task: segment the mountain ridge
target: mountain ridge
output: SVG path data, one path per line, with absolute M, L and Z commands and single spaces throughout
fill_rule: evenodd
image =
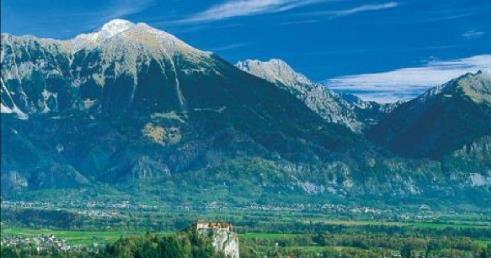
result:
M 423 157 L 440 158 L 461 147 L 465 144 L 473 141 L 482 136 L 491 134 L 491 110 L 489 103 L 489 94 L 491 87 L 491 74 L 484 72 L 468 73 L 437 87 L 430 89 L 419 97 L 403 104 L 398 107 L 384 120 L 368 132 L 369 137 L 386 146 L 397 153 L 414 157 Z M 471 120 L 473 124 L 467 123 Z
M 239 69 L 216 55 L 189 47 L 153 29 L 136 30 L 129 28 L 115 34 L 95 47 L 90 44 L 74 51 L 64 42 L 2 35 L 2 140 L 2 196 L 26 196 L 33 191 L 90 188 L 97 192 L 112 188 L 115 192 L 135 194 L 144 198 L 166 191 L 166 201 L 179 202 L 191 200 L 201 203 L 216 199 L 245 205 L 252 202 L 283 202 L 291 199 L 301 202 L 338 199 L 401 198 L 436 198 L 440 196 L 461 196 L 459 200 L 489 196 L 487 185 L 472 184 L 471 175 L 467 170 L 452 171 L 437 161 L 404 159 L 394 155 L 366 139 L 363 134 L 355 133 L 342 124 L 334 123 L 319 115 L 309 103 L 324 105 L 348 103 L 339 96 L 317 85 L 297 85 L 298 80 L 289 85 L 274 83 Z M 291 78 L 309 83 L 307 77 L 299 77 L 286 63 L 282 66 Z M 468 189 L 480 193 L 475 196 L 466 194 Z M 346 112 L 354 113 L 352 104 L 346 107 Z M 329 109 L 325 115 L 340 115 Z
M 297 72 L 283 60 L 279 59 L 272 59 L 268 61 L 263 61 L 250 59 L 235 63 L 237 67 L 242 70 L 269 81 L 281 88 L 286 90 L 297 96 L 301 100 L 312 110 L 318 114 L 327 121 L 345 126 L 356 133 L 361 133 L 384 117 L 392 108 L 385 109 L 385 107 L 395 106 L 399 103 L 381 105 L 377 103 L 364 101 L 353 95 L 341 94 L 335 92 L 323 85 L 313 82 L 304 75 Z

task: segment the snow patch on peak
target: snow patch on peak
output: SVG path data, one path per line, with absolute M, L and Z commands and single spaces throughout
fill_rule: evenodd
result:
M 88 45 L 99 43 L 105 40 L 113 37 L 136 26 L 135 24 L 129 21 L 121 19 L 114 19 L 103 25 L 100 30 L 92 33 L 81 34 L 75 37 L 72 41 L 75 47 L 75 49 L 82 48 Z
M 272 59 L 268 61 L 253 60 L 249 59 L 244 61 L 240 61 L 235 65 L 240 69 L 256 76 L 275 83 L 279 82 L 287 86 L 304 85 L 306 84 L 309 85 L 313 84 L 307 77 L 300 73 L 298 73 L 284 61 L 280 59 Z
M 207 52 L 196 49 L 169 33 L 152 27 L 144 23 L 134 23 L 120 19 L 115 19 L 103 25 L 99 31 L 86 34 L 81 34 L 71 40 L 75 52 L 81 49 L 88 48 L 100 47 L 109 51 L 110 56 L 114 54 L 121 55 L 131 53 L 135 54 L 140 51 L 142 46 L 148 53 L 154 55 L 172 57 L 176 54 L 184 54 L 189 58 L 198 60 L 199 58 L 211 55 Z
M 126 20 L 120 19 L 115 19 L 103 25 L 101 29 L 98 33 L 100 33 L 103 38 L 109 38 L 113 36 L 129 29 L 136 25 L 131 22 Z

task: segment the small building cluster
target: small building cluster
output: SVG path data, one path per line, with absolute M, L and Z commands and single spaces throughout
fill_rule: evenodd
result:
M 1 246 L 12 247 L 34 247 L 38 253 L 44 251 L 49 251 L 54 249 L 63 252 L 67 252 L 72 248 L 68 245 L 64 239 L 59 239 L 52 235 L 46 236 L 42 235 L 40 236 L 30 237 L 26 237 L 10 236 L 2 237 L 1 242 Z
M 220 229 L 228 231 L 233 231 L 233 227 L 231 223 L 212 222 L 198 221 L 195 225 L 195 229 L 199 231 L 202 230 L 210 230 L 208 229 L 216 230 Z
M 223 252 L 226 257 L 233 258 L 239 258 L 239 241 L 237 233 L 233 232 L 233 226 L 229 223 L 213 222 L 197 221 L 194 226 L 196 231 L 201 234 L 211 238 L 212 244 L 215 250 L 219 252 Z

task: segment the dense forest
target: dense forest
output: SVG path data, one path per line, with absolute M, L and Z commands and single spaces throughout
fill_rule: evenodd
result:
M 158 236 L 150 234 L 137 237 L 122 238 L 115 242 L 102 247 L 82 248 L 76 250 L 63 252 L 54 248 L 49 250 L 38 251 L 35 246 L 13 247 L 1 247 L 1 258 L 40 257 L 77 257 L 81 258 L 86 257 L 102 258 L 119 257 L 149 257 L 161 258 L 168 257 L 203 257 L 225 257 L 223 254 L 215 252 L 209 238 L 201 236 L 197 231 L 186 231 L 170 236 Z
M 459 257 L 486 258 L 491 256 L 491 244 L 481 245 L 467 237 L 429 237 L 421 235 L 391 235 L 390 233 L 369 235 L 361 234 L 285 234 L 248 236 L 240 239 L 240 257 L 376 257 L 400 257 L 404 258 L 433 257 Z M 80 258 L 89 257 L 100 258 L 119 257 L 123 258 L 138 257 L 225 257 L 224 253 L 217 253 L 214 249 L 210 238 L 192 230 L 188 230 L 171 235 L 163 236 L 148 233 L 140 236 L 121 238 L 115 242 L 105 245 L 98 245 L 80 247 L 64 252 L 54 248 L 50 250 L 37 250 L 35 246 L 1 247 L 1 257 L 9 258 L 34 257 L 73 257 Z

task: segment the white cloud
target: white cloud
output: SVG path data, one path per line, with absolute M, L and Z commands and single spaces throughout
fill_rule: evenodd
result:
M 248 43 L 233 43 L 231 44 L 215 47 L 209 49 L 214 52 L 223 51 L 231 50 L 244 47 L 248 45 Z
M 420 67 L 403 68 L 387 72 L 344 76 L 327 80 L 326 85 L 332 89 L 352 93 L 360 97 L 365 100 L 370 100 L 384 103 L 397 101 L 403 99 L 410 99 L 422 93 L 429 88 L 439 85 L 468 72 L 477 72 L 478 70 L 491 71 L 491 55 L 479 55 L 466 58 L 442 61 L 432 61 Z
M 287 11 L 296 8 L 321 2 L 326 0 L 230 0 L 221 4 L 213 6 L 211 8 L 180 21 L 185 23 L 194 22 L 206 22 L 226 19 L 234 17 L 255 15 L 267 13 L 274 13 Z
M 55 11 L 59 13 L 55 19 L 56 20 L 50 20 L 51 23 L 55 21 L 58 24 L 68 24 L 71 26 L 78 25 L 86 31 L 86 32 L 94 30 L 113 19 L 121 18 L 125 18 L 132 15 L 140 13 L 156 4 L 156 0 L 111 0 L 97 8 L 92 9 L 88 8 L 76 12 L 66 11 L 62 11 L 60 8 Z M 47 25 L 42 24 L 42 27 L 47 27 Z
M 344 16 L 351 15 L 362 12 L 373 11 L 388 9 L 394 8 L 400 5 L 396 2 L 386 2 L 388 3 L 363 5 L 355 7 L 350 9 L 334 11 L 333 11 L 329 13 L 338 16 Z
M 463 33 L 462 36 L 463 37 L 467 39 L 474 39 L 482 37 L 485 33 L 485 32 L 473 29 L 471 30 L 469 30 Z
M 376 11 L 395 8 L 399 6 L 399 2 L 385 2 L 387 3 L 373 4 L 369 4 L 357 6 L 348 9 L 338 10 L 316 11 L 312 12 L 308 12 L 300 14 L 300 15 L 305 16 L 326 16 L 329 18 L 333 18 L 343 16 L 347 16 L 352 15 L 363 12 Z
M 118 5 L 114 5 L 118 8 L 113 9 L 112 14 L 112 16 L 117 17 L 119 17 L 133 14 L 138 13 L 148 8 L 154 4 L 154 0 L 145 0 L 137 1 L 137 4 L 135 1 L 131 0 L 130 1 L 126 0 L 127 1 L 118 1 Z
M 96 9 L 83 9 L 82 11 L 74 12 L 61 12 L 61 10 L 56 10 L 60 12 L 58 17 L 63 20 L 71 19 L 83 20 L 87 23 L 89 23 L 93 20 L 90 18 L 97 18 L 96 23 L 104 22 L 112 19 L 121 18 L 135 14 L 137 14 L 147 9 L 156 4 L 156 0 L 113 0 L 108 2 Z

